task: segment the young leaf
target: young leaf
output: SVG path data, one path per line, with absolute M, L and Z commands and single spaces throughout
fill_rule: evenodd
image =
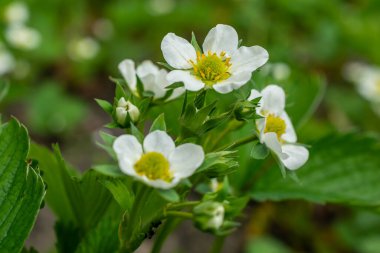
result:
M 157 192 L 162 198 L 170 202 L 177 202 L 181 199 L 180 198 L 178 194 L 174 189 L 170 189 L 166 190 L 158 189 Z
M 109 114 L 112 115 L 113 109 L 112 103 L 111 105 L 108 101 L 107 101 L 99 99 L 95 99 L 95 100 L 102 109 Z
M 196 51 L 202 53 L 202 49 L 200 47 L 198 43 L 195 35 L 193 31 L 192 33 L 192 36 L 191 43 L 193 47 L 194 47 Z
M 166 131 L 166 125 L 164 115 L 164 113 L 161 114 L 156 118 L 152 124 L 152 125 L 149 132 L 152 132 L 156 130 Z
M 37 217 L 45 192 L 45 186 L 43 181 L 38 172 L 31 166 L 26 161 L 29 148 L 29 139 L 26 129 L 22 126 L 14 119 L 0 127 L 0 180 L 1 184 L 0 199 L 1 204 L 0 207 L 0 246 L 1 252 L 20 252 L 24 246 L 24 242 L 29 234 Z
M 201 90 L 201 91 L 197 93 L 195 98 L 194 101 L 194 105 L 197 109 L 201 109 L 204 105 L 207 91 L 204 89 Z
M 265 159 L 269 154 L 269 149 L 266 147 L 267 146 L 261 143 L 257 142 L 256 143 L 252 148 L 250 155 L 252 158 L 257 159 Z
M 9 82 L 0 80 L 0 102 L 2 101 L 7 94 L 9 90 L 10 84 L 9 86 Z
M 140 143 L 143 143 L 144 137 L 144 136 L 132 122 L 131 123 L 131 131 L 132 135 L 136 137 Z

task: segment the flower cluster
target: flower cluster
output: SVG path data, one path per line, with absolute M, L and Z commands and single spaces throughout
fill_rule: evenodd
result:
M 160 68 L 148 59 L 135 66 L 134 60 L 126 59 L 119 63 L 118 67 L 123 79 L 113 79 L 116 83 L 115 99 L 113 104 L 97 99 L 100 106 L 113 117 L 114 121 L 108 127 L 121 128 L 127 132 L 119 137 L 112 137 L 112 155 L 117 159 L 119 171 L 144 184 L 137 184 L 145 189 L 157 188 L 156 193 L 168 201 L 175 202 L 186 196 L 191 189 L 202 187 L 208 188 L 201 201 L 179 203 L 178 207 L 192 205 L 191 213 L 178 212 L 175 204 L 166 206 L 163 212 L 165 217 L 169 215 L 191 218 L 198 229 L 223 236 L 234 230 L 239 225 L 233 220 L 246 204 L 249 198 L 234 196 L 228 182 L 228 175 L 239 167 L 236 157 L 236 148 L 252 141 L 264 148 L 267 155 L 271 150 L 280 166 L 292 170 L 296 170 L 305 164 L 309 156 L 308 150 L 297 142 L 297 137 L 292 123 L 285 109 L 285 92 L 279 85 L 268 85 L 261 91 L 243 88 L 251 79 L 253 72 L 266 63 L 269 57 L 267 51 L 259 46 L 241 47 L 235 29 L 227 25 L 218 25 L 209 31 L 201 48 L 198 44 L 194 35 L 190 42 L 172 33 L 167 34 L 162 40 L 161 47 L 166 63 L 160 63 L 169 70 Z M 172 126 L 167 132 L 164 112 L 152 122 L 148 122 L 150 109 L 161 109 L 173 101 L 182 99 L 182 107 L 170 107 L 170 117 L 181 111 L 178 118 L 179 132 Z M 245 94 L 227 107 L 217 106 L 217 101 L 211 102 L 205 97 L 207 93 L 215 97 L 232 92 L 240 88 L 239 94 Z M 251 130 L 246 138 L 227 145 L 222 145 L 226 140 L 225 136 L 247 123 L 251 123 Z M 282 65 L 277 75 L 284 79 L 289 72 Z M 144 191 L 140 189 L 136 193 L 136 197 L 140 202 L 145 200 Z M 136 229 L 131 225 L 127 240 L 134 240 L 130 233 Z M 150 125 L 149 133 L 143 136 Z M 136 202 L 137 206 L 143 205 Z
M 190 42 L 172 33 L 167 34 L 163 39 L 161 45 L 163 56 L 171 68 L 170 72 L 157 66 L 148 60 L 144 61 L 136 67 L 134 61 L 130 59 L 123 60 L 118 67 L 132 96 L 138 98 L 151 97 L 153 101 L 162 100 L 166 102 L 179 97 L 186 91 L 196 91 L 212 89 L 219 93 L 228 93 L 246 84 L 251 78 L 252 72 L 266 63 L 268 59 L 268 52 L 260 46 L 239 47 L 238 36 L 234 28 L 227 25 L 216 25 L 207 35 L 201 49 L 195 41 Z M 151 186 L 159 188 L 171 188 L 178 184 L 181 179 L 191 176 L 204 160 L 204 152 L 202 146 L 194 144 L 183 144 L 176 148 L 172 139 L 164 131 L 155 131 L 146 136 L 142 146 L 133 135 L 123 135 L 117 138 L 113 146 L 118 158 L 120 167 L 123 172 Z M 279 85 L 269 85 L 260 92 L 252 88 L 248 101 L 259 99 L 255 114 L 259 116 L 255 121 L 260 141 L 276 155 L 284 166 L 290 170 L 295 170 L 304 165 L 308 158 L 309 154 L 306 148 L 296 143 L 297 139 L 295 131 L 291 121 L 285 110 L 285 92 Z M 117 122 L 121 125 L 126 125 L 126 118 L 136 123 L 140 115 L 139 109 L 123 96 L 118 102 L 115 109 Z M 183 83 L 184 87 L 178 87 L 170 89 L 171 83 Z

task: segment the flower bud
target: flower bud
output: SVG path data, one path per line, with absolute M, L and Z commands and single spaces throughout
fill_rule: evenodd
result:
M 224 211 L 225 213 L 224 206 L 220 203 L 211 201 L 207 201 L 202 203 L 198 205 L 193 209 L 194 217 L 194 222 L 196 226 L 200 229 L 204 231 L 210 231 L 212 232 L 218 230 L 222 225 L 224 221 Z
M 138 120 L 140 113 L 138 108 L 129 101 L 127 101 L 123 98 L 125 97 L 121 97 L 118 102 L 118 104 L 116 110 L 116 119 L 119 124 L 124 125 L 127 117 L 129 114 L 129 117 L 132 122 L 136 122 Z

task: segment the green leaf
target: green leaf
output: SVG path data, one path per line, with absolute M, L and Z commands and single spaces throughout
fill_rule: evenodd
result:
M 78 246 L 78 247 L 75 253 L 106 253 L 104 252 L 111 253 L 116 253 L 118 249 L 119 245 L 118 234 L 118 222 L 108 219 L 102 219 L 95 228 L 88 232 L 87 234 Z
M 1 252 L 19 252 L 23 249 L 24 242 L 28 236 L 33 226 L 40 208 L 45 192 L 45 185 L 37 170 L 28 164 L 26 160 L 29 148 L 29 140 L 27 130 L 14 119 L 0 127 L 0 246 Z
M 157 64 L 162 66 L 168 69 L 169 70 L 176 70 L 174 68 L 167 63 L 161 62 L 157 62 Z
M 7 94 L 9 90 L 10 84 L 9 86 L 9 82 L 0 80 L 0 102 L 4 99 Z
M 207 91 L 204 89 L 201 90 L 201 91 L 197 93 L 195 98 L 194 101 L 194 105 L 197 109 L 201 109 L 204 105 Z
M 224 175 L 229 174 L 236 170 L 236 169 L 239 165 L 237 161 L 235 160 L 236 152 L 237 151 L 218 151 L 220 152 L 209 153 L 205 155 L 205 157 L 204 161 L 201 166 L 197 169 L 195 173 L 204 173 L 210 177 L 211 178 L 218 177 Z
M 306 165 L 297 170 L 297 181 L 289 177 L 283 178 L 279 169 L 274 167 L 262 172 L 261 178 L 252 184 L 251 197 L 259 201 L 272 200 L 301 199 L 314 202 L 322 203 L 326 202 L 365 206 L 380 206 L 380 197 L 380 175 L 379 171 L 380 165 L 380 153 L 379 137 L 354 133 L 344 135 L 327 137 L 314 144 L 310 152 L 310 158 Z
M 34 144 L 31 149 L 30 157 L 41 161 L 39 166 L 43 172 L 43 179 L 47 184 L 49 189 L 46 196 L 46 202 L 60 220 L 64 221 L 66 224 L 71 223 L 85 231 L 95 226 L 106 212 L 113 199 L 109 191 L 98 182 L 99 179 L 102 175 L 93 170 L 87 171 L 82 177 L 64 161 L 60 153 L 58 146 L 53 146 L 54 153 L 43 147 Z
M 134 195 L 131 190 L 130 188 L 131 182 L 126 179 L 126 177 L 122 178 L 104 178 L 100 179 L 100 183 L 103 185 L 110 191 L 114 198 L 125 212 L 127 210 L 129 211 L 131 210 L 134 199 Z
M 132 135 L 136 137 L 140 143 L 143 143 L 144 137 L 144 136 L 132 122 L 131 123 L 131 131 Z
M 166 125 L 165 120 L 164 113 L 161 114 L 156 118 L 152 124 L 152 125 L 149 132 L 152 132 L 156 130 L 166 131 Z
M 98 172 L 107 176 L 116 177 L 120 177 L 125 176 L 116 165 L 112 164 L 104 164 L 102 165 L 97 165 L 92 168 L 93 169 Z
M 192 32 L 192 36 L 191 43 L 194 48 L 195 48 L 195 50 L 201 53 L 202 53 L 201 47 L 200 47 L 198 43 L 195 35 L 194 32 Z
M 157 192 L 162 198 L 170 202 L 178 202 L 180 199 L 180 197 L 177 192 L 173 189 L 164 190 L 162 189 L 158 189 Z
M 99 99 L 95 99 L 95 100 L 102 109 L 109 114 L 112 114 L 113 110 L 113 108 L 112 104 L 111 104 L 107 101 Z
M 250 156 L 255 159 L 265 159 L 269 154 L 269 149 L 264 144 L 257 142 L 253 147 L 251 151 Z

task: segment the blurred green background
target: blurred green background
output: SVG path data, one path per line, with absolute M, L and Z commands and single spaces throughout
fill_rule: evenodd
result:
M 138 62 L 147 59 L 157 62 L 163 60 L 160 48 L 161 38 L 170 31 L 189 39 L 193 30 L 200 43 L 212 27 L 219 23 L 232 25 L 237 31 L 245 46 L 260 45 L 268 50 L 271 57 L 267 65 L 252 78 L 259 88 L 270 83 L 276 83 L 284 86 L 288 94 L 287 109 L 297 127 L 300 140 L 307 143 L 334 132 L 361 131 L 380 132 L 380 118 L 375 111 L 378 106 L 359 95 L 354 84 L 345 78 L 344 69 L 348 63 L 360 62 L 375 66 L 380 64 L 380 1 L 374 0 L 292 0 L 236 0 L 232 1 L 222 0 L 79 0 L 19 1 L 1 0 L 0 5 L 0 77 L 9 80 L 11 85 L 9 94 L 0 106 L 3 115 L 14 115 L 26 125 L 33 140 L 48 145 L 53 142 L 60 142 L 67 160 L 83 169 L 108 157 L 92 145 L 97 132 L 109 119 L 97 106 L 93 99 L 100 98 L 112 101 L 114 87 L 108 76 L 120 77 L 116 66 L 122 59 L 131 58 Z M 368 211 L 344 207 L 316 205 L 294 202 L 252 204 L 246 213 L 246 222 L 238 232 L 227 241 L 225 252 L 269 252 L 349 252 L 372 253 L 380 252 L 380 217 Z M 172 240 L 178 243 L 172 243 L 166 252 L 201 252 L 191 247 L 195 240 L 205 240 L 199 232 L 186 232 L 189 228 L 185 225 Z M 30 242 L 45 253 L 55 241 L 49 241 L 51 231 L 44 229 L 51 218 L 47 212 L 39 220 Z M 229 101 L 222 95 L 221 104 Z M 182 237 L 190 233 L 193 239 Z M 318 110 L 305 111 L 310 107 Z M 171 124 L 176 124 L 174 116 Z

